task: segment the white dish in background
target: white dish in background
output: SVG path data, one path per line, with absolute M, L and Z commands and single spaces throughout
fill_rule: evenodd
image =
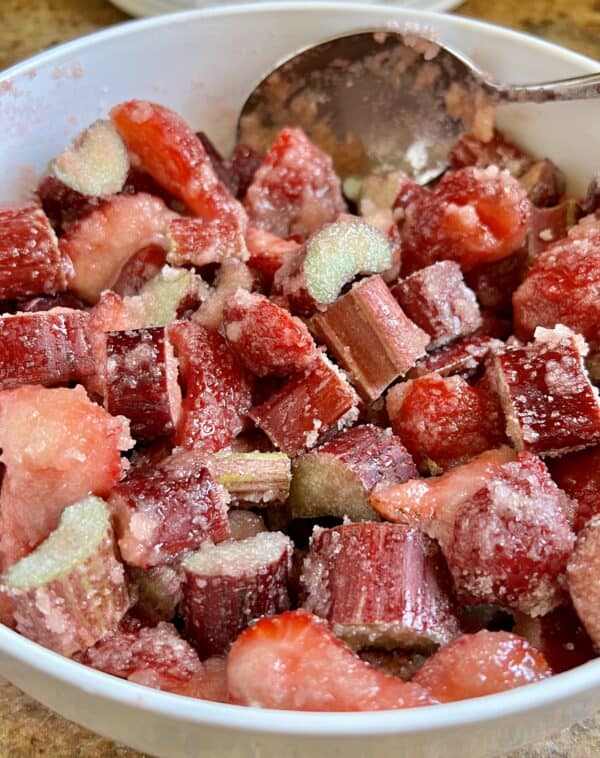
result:
M 598 64 L 577 54 L 510 31 L 458 17 L 422 13 L 389 6 L 325 3 L 269 3 L 251 6 L 213 8 L 122 25 L 48 51 L 9 69 L 0 85 L 0 202 L 25 198 L 52 157 L 81 129 L 117 102 L 132 97 L 155 99 L 181 112 L 195 127 L 204 129 L 224 149 L 231 147 L 237 111 L 254 84 L 281 58 L 302 47 L 332 35 L 390 23 L 435 29 L 442 40 L 477 60 L 480 65 L 505 81 L 524 82 L 592 72 Z M 199 755 L 223 758 L 395 758 L 399 755 L 430 758 L 471 758 L 507 750 L 548 734 L 595 711 L 600 701 L 600 659 L 537 684 L 484 698 L 421 709 L 381 713 L 315 714 L 270 711 L 204 702 L 156 691 L 85 668 L 41 647 L 0 625 L 0 673 L 53 710 L 106 736 L 155 755 L 182 758 Z M 600 165 L 600 133 L 597 128 L 597 102 L 507 106 L 499 115 L 499 123 L 524 146 L 539 155 L 550 155 L 566 172 L 572 189 L 583 190 L 591 172 Z
M 227 4 L 236 2 L 236 0 L 110 0 L 112 4 L 133 16 L 144 17 L 186 10 L 210 7 L 222 7 Z M 460 5 L 463 0 L 363 0 L 367 3 L 380 4 L 387 4 L 398 7 L 439 12 L 448 11 Z M 254 0 L 238 0 L 238 4 L 246 2 L 250 3 Z M 291 0 L 299 5 L 304 0 Z M 331 0 L 339 2 L 345 4 L 347 0 Z

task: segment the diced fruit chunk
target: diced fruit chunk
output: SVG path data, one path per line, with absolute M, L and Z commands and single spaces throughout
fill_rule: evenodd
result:
M 15 605 L 15 618 L 18 631 L 37 642 L 67 656 L 93 645 L 117 625 L 129 607 L 129 599 L 123 567 L 116 558 L 109 511 L 104 502 L 97 497 L 89 497 L 64 509 L 57 528 L 35 551 L 12 566 L 5 576 L 6 585 Z
M 474 293 L 466 286 L 459 265 L 453 261 L 440 261 L 415 272 L 392 288 L 392 293 L 396 298 L 407 316 L 432 338 L 427 349 L 434 349 L 450 342 L 459 337 L 469 335 L 481 326 L 481 317 Z
M 596 648 L 600 647 L 600 586 L 598 579 L 600 568 L 600 516 L 594 516 L 588 523 L 587 527 L 579 535 L 575 549 L 568 563 L 567 571 L 568 587 L 573 604 L 579 617 Z
M 228 656 L 227 677 L 229 692 L 233 702 L 267 708 L 309 711 L 369 711 L 413 707 L 435 703 L 419 685 L 403 682 L 372 667 L 363 661 L 329 630 L 324 622 L 306 611 L 298 610 L 262 620 L 246 631 L 235 641 Z
M 35 548 L 57 525 L 62 509 L 90 493 L 104 497 L 119 480 L 125 466 L 119 452 L 132 446 L 126 419 L 112 417 L 103 409 L 90 401 L 82 387 L 48 389 L 38 386 L 25 386 L 0 393 L 0 445 L 6 470 L 0 494 L 1 531 L 0 546 L 5 568 Z
M 314 317 L 313 324 L 318 336 L 324 341 L 340 364 L 348 373 L 351 380 L 363 398 L 370 402 L 377 399 L 389 384 L 412 368 L 418 358 L 422 357 L 429 342 L 429 336 L 406 316 L 381 277 L 374 276 L 355 285 L 324 312 Z
M 465 274 L 465 279 L 469 287 L 474 291 L 481 306 L 492 310 L 493 312 L 510 316 L 512 311 L 512 295 L 519 286 L 525 276 L 528 265 L 528 250 L 525 246 L 516 252 L 504 258 L 477 266 Z
M 549 461 L 548 466 L 553 479 L 577 504 L 577 509 L 573 525 L 575 533 L 581 531 L 590 519 L 600 511 L 600 446 L 594 448 L 565 455 Z
M 475 634 L 464 635 L 443 647 L 428 660 L 424 664 L 411 681 L 419 684 L 440 702 L 449 702 L 493 694 L 545 679 L 552 673 L 544 656 L 523 638 L 508 632 L 491 632 L 483 630 Z
M 105 406 L 111 415 L 123 415 L 129 419 L 132 436 L 137 440 L 150 440 L 170 434 L 176 429 L 181 410 L 181 393 L 178 383 L 178 367 L 165 327 L 109 332 L 106 339 Z
M 166 263 L 166 252 L 163 246 L 156 244 L 151 244 L 140 249 L 129 258 L 122 268 L 118 278 L 111 286 L 111 290 L 122 297 L 137 295 L 144 285 L 160 273 Z
M 327 620 L 334 633 L 355 649 L 366 647 L 394 648 L 399 647 L 428 649 L 446 643 L 459 633 L 459 626 L 450 592 L 451 582 L 444 560 L 436 543 L 420 531 L 398 524 L 365 522 L 358 524 L 348 524 L 332 529 L 316 529 L 311 540 L 309 554 L 304 563 L 302 581 L 306 595 L 304 607 Z
M 253 511 L 243 508 L 231 509 L 228 515 L 232 540 L 242 540 L 253 537 L 260 533 L 268 531 L 268 530 L 262 517 Z
M 171 220 L 168 226 L 168 238 L 169 242 L 168 261 L 173 265 L 186 265 L 190 264 L 199 267 L 213 263 L 218 263 L 227 258 L 232 259 L 247 260 L 249 255 L 244 236 L 245 229 L 231 216 L 226 216 L 208 220 L 201 218 L 178 217 Z
M 213 287 L 204 299 L 200 307 L 193 315 L 192 320 L 208 329 L 219 330 L 222 325 L 225 304 L 229 297 L 239 289 L 251 291 L 254 285 L 254 276 L 251 270 L 241 261 L 234 259 L 223 261 L 218 270 L 214 282 Z
M 465 462 L 486 450 L 497 447 L 504 442 L 504 418 L 496 398 L 479 387 L 470 386 L 464 379 L 458 376 L 442 377 L 436 374 L 430 374 L 394 386 L 387 395 L 386 404 L 392 428 L 414 458 L 420 468 L 435 473 Z
M 53 176 L 46 176 L 41 181 L 36 190 L 36 195 L 52 226 L 58 235 L 62 234 L 70 225 L 97 207 L 103 202 L 103 198 L 87 196 L 72 189 Z
M 494 165 L 507 170 L 514 176 L 518 178 L 526 172 L 533 163 L 533 159 L 506 138 L 504 134 L 495 130 L 492 139 L 484 142 L 471 133 L 464 135 L 455 145 L 450 156 L 452 167 L 456 169 L 472 166 L 484 168 Z
M 231 155 L 229 163 L 232 168 L 237 174 L 238 183 L 237 198 L 243 198 L 246 194 L 249 186 L 251 185 L 254 175 L 262 163 L 262 158 L 253 148 L 248 145 L 239 142 L 235 147 Z
M 253 407 L 249 415 L 279 449 L 291 456 L 311 447 L 334 430 L 340 430 L 352 424 L 358 415 L 356 394 L 343 376 L 324 356 L 319 356 L 313 368 L 307 372 L 291 378 L 281 388 L 277 390 L 261 405 Z
M 263 616 L 280 613 L 290 607 L 287 586 L 293 547 L 291 540 L 280 532 L 261 532 L 252 537 L 205 547 L 187 557 L 183 563 L 185 576 L 181 609 L 187 634 L 202 657 L 224 653 L 240 632 L 254 620 Z
M 550 207 L 559 202 L 564 193 L 566 184 L 564 175 L 556 165 L 549 158 L 534 162 L 528 170 L 519 177 L 519 181 L 526 190 L 529 198 L 533 205 L 541 208 Z
M 0 390 L 11 389 L 27 384 L 40 384 L 49 385 L 81 380 L 95 373 L 95 366 L 88 335 L 88 314 L 83 311 L 64 308 L 55 308 L 51 310 L 0 316 L 0 343 L 2 347 L 0 354 Z
M 0 208 L 0 299 L 8 299 L 43 294 L 50 294 L 65 290 L 73 276 L 73 267 L 69 255 L 58 244 L 56 236 L 43 210 L 34 204 L 17 208 Z
M 298 128 L 283 128 L 264 157 L 261 165 L 256 171 L 246 193 L 245 204 L 251 224 L 284 238 L 294 235 L 305 237 L 346 210 L 341 191 L 341 183 L 334 170 L 331 158 L 323 152 Z
M 227 513 L 229 498 L 223 489 L 214 481 L 207 468 L 198 466 L 195 461 L 183 456 L 175 456 L 162 462 L 158 468 L 141 468 L 136 470 L 124 481 L 112 489 L 109 501 L 114 514 L 120 552 L 126 563 L 143 569 L 167 563 L 184 551 L 196 549 L 205 541 L 217 542 L 228 538 L 230 534 Z
M 84 195 L 93 196 L 103 196 L 120 192 L 125 182 L 129 169 L 129 160 L 127 150 L 114 125 L 109 120 L 97 120 L 78 136 L 71 147 L 65 150 L 50 163 L 50 171 L 67 186 Z
M 215 480 L 227 490 L 232 499 L 257 506 L 281 504 L 287 500 L 291 477 L 291 462 L 287 455 L 280 453 L 258 452 L 228 452 L 222 451 L 211 456 L 207 464 Z
M 348 517 L 354 521 L 375 519 L 376 515 L 369 505 L 368 498 L 375 485 L 388 486 L 417 476 L 418 472 L 411 457 L 398 438 L 389 431 L 370 425 L 362 425 L 341 432 L 314 450 L 295 459 L 289 502 L 289 507 L 294 518 L 313 518 L 323 516 Z
M 600 407 L 597 390 L 592 386 L 586 373 L 583 359 L 587 353 L 585 341 L 566 327 L 560 325 L 551 330 L 540 328 L 536 330 L 534 343 L 523 347 L 508 348 L 493 358 L 492 379 L 501 400 L 507 423 L 506 430 L 518 450 L 527 450 L 543 455 L 558 455 L 600 442 Z
M 282 265 L 274 275 L 274 291 L 287 299 L 293 311 L 308 315 L 316 309 L 323 310 L 337 299 L 344 285 L 352 281 L 357 275 L 383 272 L 393 264 L 392 247 L 387 235 L 356 217 L 345 215 L 336 221 L 325 225 L 313 234 L 297 251 L 285 254 Z
M 417 197 L 407 210 L 403 230 L 403 273 L 410 273 L 437 260 L 448 259 L 458 262 L 463 271 L 468 271 L 479 265 L 507 257 L 519 249 L 524 243 L 528 229 L 530 210 L 530 203 L 518 181 L 496 166 L 483 169 L 470 167 L 446 173 L 431 192 Z
M 269 288 L 272 284 L 274 275 L 283 262 L 285 254 L 298 250 L 299 244 L 293 240 L 286 240 L 257 227 L 250 227 L 246 233 L 246 242 L 249 252 L 249 266 L 260 274 L 265 283 Z
M 465 378 L 470 378 L 478 372 L 488 355 L 503 347 L 503 343 L 499 340 L 489 336 L 474 336 L 460 339 L 453 343 L 431 353 L 418 361 L 413 369 L 407 374 L 411 378 L 417 378 L 431 373 L 435 373 L 443 377 L 457 374 Z
M 224 334 L 232 350 L 247 368 L 258 376 L 273 375 L 284 376 L 305 370 L 316 360 L 317 350 L 313 339 L 303 322 L 262 295 L 239 289 L 226 300 L 223 315 Z

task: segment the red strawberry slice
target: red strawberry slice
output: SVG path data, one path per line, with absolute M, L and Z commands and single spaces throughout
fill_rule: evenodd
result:
M 308 711 L 367 711 L 406 708 L 431 704 L 435 702 L 419 685 L 403 682 L 372 667 L 357 656 L 329 630 L 326 624 L 308 612 L 298 610 L 263 619 L 240 635 L 231 648 L 228 659 L 227 677 L 230 696 L 235 703 L 269 708 Z

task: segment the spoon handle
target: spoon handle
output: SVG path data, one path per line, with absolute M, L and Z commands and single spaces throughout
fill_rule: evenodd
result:
M 566 79 L 523 85 L 506 85 L 487 80 L 485 84 L 488 91 L 497 100 L 501 102 L 538 102 L 585 99 L 600 97 L 600 72 Z

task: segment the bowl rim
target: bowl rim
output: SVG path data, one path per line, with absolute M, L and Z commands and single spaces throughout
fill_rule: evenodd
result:
M 401 710 L 355 713 L 304 712 L 268 709 L 211 702 L 156 690 L 109 675 L 73 661 L 45 648 L 0 623 L 0 654 L 91 695 L 166 717 L 182 723 L 191 723 L 259 734 L 343 737 L 424 733 L 470 725 L 533 712 L 552 704 L 600 688 L 600 658 L 543 681 L 493 695 L 473 699 L 452 703 Z M 209 7 L 124 22 L 60 45 L 17 63 L 0 73 L 0 83 L 26 74 L 35 68 L 114 39 L 161 27 L 187 23 L 199 18 L 268 12 L 307 11 L 347 11 L 369 13 L 385 10 L 391 18 L 435 27 L 441 16 L 436 13 L 388 5 L 351 2 L 345 4 L 316 0 L 298 5 L 293 0 L 271 1 Z M 467 17 L 444 15 L 444 23 L 505 39 L 517 40 L 581 68 L 583 72 L 597 72 L 599 64 L 593 59 L 533 36 Z

